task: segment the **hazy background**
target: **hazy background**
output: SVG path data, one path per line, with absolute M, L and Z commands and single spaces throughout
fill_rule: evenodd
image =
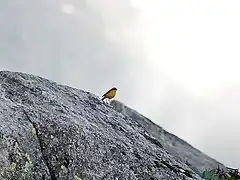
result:
M 83 0 L 43 0 L 39 1 L 25 0 L 13 0 L 9 1 L 1 1 L 0 12 L 0 70 L 20 71 L 42 76 L 58 82 L 91 92 L 100 96 L 107 90 L 113 86 L 118 87 L 118 93 L 116 98 L 148 117 L 161 126 L 185 140 L 197 148 L 227 165 L 240 168 L 240 135 L 239 131 L 240 123 L 240 72 L 239 68 L 240 48 L 240 1 L 204 0 L 200 1 L 184 0 Z

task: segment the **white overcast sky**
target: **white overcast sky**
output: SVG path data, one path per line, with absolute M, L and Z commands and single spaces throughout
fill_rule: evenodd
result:
M 201 1 L 184 0 L 180 1 L 176 0 L 165 1 L 159 0 L 132 0 L 131 4 L 137 9 L 136 14 L 130 28 L 127 24 L 121 30 L 121 37 L 114 27 L 115 16 L 111 16 L 120 5 L 109 1 L 105 1 L 105 5 L 99 3 L 97 7 L 101 8 L 107 23 L 110 27 L 108 33 L 111 40 L 121 43 L 133 53 L 140 54 L 141 56 L 138 61 L 134 61 L 133 69 L 133 73 L 129 72 L 130 86 L 120 86 L 117 98 L 149 117 L 155 122 L 171 132 L 183 138 L 204 152 L 224 163 L 231 166 L 240 166 L 240 134 L 239 130 L 240 124 L 240 78 L 239 63 L 240 55 L 239 51 L 240 47 L 240 1 L 205 0 Z M 131 88 L 132 92 L 130 97 L 127 91 Z M 90 1 L 94 4 L 97 1 Z
M 240 135 L 239 131 L 240 123 L 240 73 L 239 68 L 240 50 L 240 0 L 234 0 L 163 0 L 50 0 L 35 1 L 29 0 L 24 0 L 20 3 L 16 0 L 1 3 L 0 10 L 0 57 L 1 69 L 31 73 L 45 77 L 55 81 L 95 93 L 100 96 L 108 89 L 115 85 L 118 89 L 117 99 L 148 117 L 153 121 L 172 133 L 182 138 L 200 150 L 223 163 L 235 167 L 240 167 Z
M 135 106 L 150 117 L 157 123 L 186 140 L 200 149 L 221 161 L 233 166 L 240 166 L 240 134 L 239 130 L 240 124 L 240 69 L 240 1 L 206 0 L 199 1 L 185 0 L 180 1 L 176 0 L 165 1 L 157 0 L 132 0 L 132 4 L 140 11 L 137 20 L 136 30 L 143 45 L 143 49 L 145 53 L 144 65 L 148 73 L 143 75 L 147 86 L 142 87 L 146 95 L 150 90 L 150 94 L 145 96 L 139 96 Z M 144 105 L 138 101 L 151 103 L 151 106 Z M 176 90 L 169 88 L 169 82 L 171 82 Z

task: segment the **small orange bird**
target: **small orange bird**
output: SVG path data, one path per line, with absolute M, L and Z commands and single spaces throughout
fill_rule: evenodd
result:
M 110 100 L 110 99 L 114 98 L 116 94 L 117 88 L 114 87 L 108 91 L 103 95 L 102 96 L 102 100 L 106 99 L 106 98 Z

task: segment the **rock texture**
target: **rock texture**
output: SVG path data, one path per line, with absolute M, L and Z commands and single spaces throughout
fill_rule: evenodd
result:
M 162 179 L 166 180 L 195 179 L 200 179 L 182 160 L 176 156 L 171 154 L 176 149 L 167 148 L 166 144 L 169 139 L 164 141 L 150 133 L 150 129 L 146 130 L 141 122 L 137 120 L 139 116 L 134 117 L 128 114 L 116 111 L 112 106 L 105 103 L 98 97 L 90 93 L 58 84 L 54 82 L 35 76 L 22 73 L 18 73 L 3 71 L 0 74 L 0 180 L 96 180 L 100 179 L 119 180 L 131 179 L 146 180 L 151 180 Z
M 201 172 L 206 169 L 214 169 L 219 167 L 222 169 L 226 169 L 226 167 L 222 164 L 196 149 L 189 144 L 183 140 L 172 134 L 166 131 L 161 127 L 152 122 L 151 120 L 145 117 L 137 112 L 126 106 L 120 102 L 116 101 L 112 101 L 111 104 L 117 111 L 128 117 L 132 119 L 143 126 L 148 133 L 150 134 L 159 141 L 166 150 L 177 159 L 180 161 L 185 162 L 191 167 L 196 168 Z

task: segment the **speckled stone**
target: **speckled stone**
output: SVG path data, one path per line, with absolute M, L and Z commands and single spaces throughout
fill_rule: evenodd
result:
M 128 116 L 115 110 L 112 105 L 107 104 L 102 101 L 95 95 L 84 91 L 61 85 L 43 78 L 32 75 L 21 73 L 2 71 L 0 74 L 0 180 L 7 180 L 80 180 L 156 180 L 175 180 L 200 179 L 185 163 L 176 158 L 167 151 L 161 141 L 153 136 L 141 125 Z

